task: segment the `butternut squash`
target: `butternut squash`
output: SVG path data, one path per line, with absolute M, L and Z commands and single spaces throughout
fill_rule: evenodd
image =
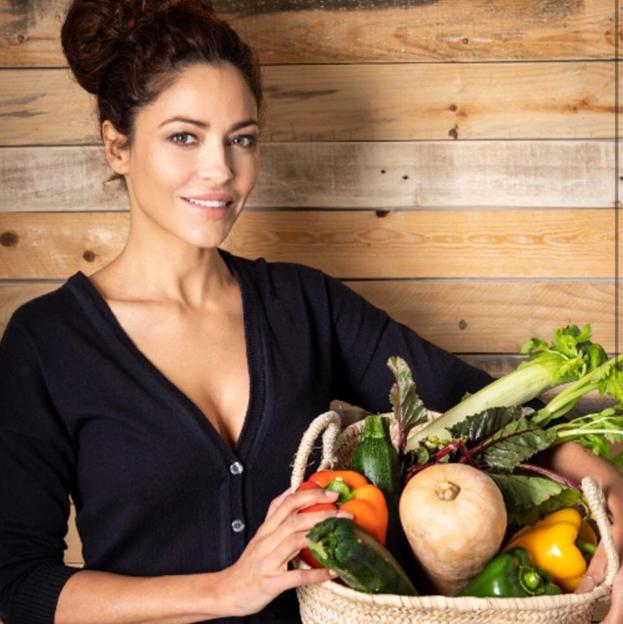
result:
M 412 550 L 437 590 L 444 595 L 453 596 L 462 590 L 485 566 L 490 559 L 499 551 L 507 526 L 507 512 L 501 492 L 492 479 L 485 472 L 464 464 L 449 463 L 434 465 L 424 469 L 409 480 L 400 497 L 399 506 L 400 519 Z

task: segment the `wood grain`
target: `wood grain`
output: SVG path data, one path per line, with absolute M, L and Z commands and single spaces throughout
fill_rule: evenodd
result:
M 325 0 L 321 5 L 315 0 L 216 0 L 213 5 L 259 53 L 263 64 L 354 62 L 460 61 L 558 59 L 602 59 L 614 55 L 614 10 L 612 0 L 545 0 L 493 3 L 488 0 L 461 0 L 460 11 L 453 0 L 420 0 L 407 3 L 394 0 Z M 20 2 L 6 2 L 0 14 L 0 66 L 60 66 L 66 64 L 59 43 L 60 28 L 68 0 L 24 0 Z
M 373 304 L 387 311 L 391 317 L 413 329 L 427 339 L 451 352 L 460 353 L 518 353 L 521 344 L 532 335 L 550 341 L 554 329 L 570 323 L 581 325 L 591 323 L 594 339 L 609 352 L 614 351 L 614 331 L 615 327 L 614 288 L 613 283 L 582 281 L 528 281 L 510 282 L 469 280 L 417 281 L 370 280 L 344 282 Z M 11 315 L 22 303 L 59 287 L 62 281 L 41 283 L 0 283 L 0 335 Z
M 244 212 L 223 246 L 235 253 L 249 257 L 263 256 L 272 261 L 293 261 L 318 267 L 339 278 L 476 278 L 480 277 L 529 278 L 606 278 L 614 276 L 614 210 L 583 210 L 427 211 L 394 211 L 381 218 L 368 211 Z M 0 279 L 60 279 L 78 270 L 91 271 L 111 261 L 123 248 L 129 225 L 129 213 L 0 213 Z
M 613 141 L 464 141 L 441 142 L 267 143 L 262 146 L 262 169 L 259 182 L 247 205 L 251 208 L 367 208 L 382 210 L 397 208 L 502 207 L 595 208 L 613 207 L 615 170 Z M 4 192 L 0 193 L 0 211 L 106 211 L 127 209 L 126 195 L 118 184 L 107 182 L 111 174 L 100 146 L 0 148 L 0 171 Z
M 274 66 L 265 68 L 266 118 L 264 138 L 269 141 L 363 141 L 372 140 L 539 139 L 613 138 L 614 128 L 614 64 L 606 62 L 538 62 L 487 64 L 373 64 Z M 0 71 L 6 95 L 0 99 L 0 136 L 2 145 L 95 143 L 100 137 L 91 100 L 70 78 L 65 69 L 16 70 Z

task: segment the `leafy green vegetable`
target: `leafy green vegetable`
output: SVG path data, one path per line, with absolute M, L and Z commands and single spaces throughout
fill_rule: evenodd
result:
M 479 413 L 492 407 L 521 405 L 533 399 L 549 389 L 561 384 L 574 381 L 602 366 L 607 357 L 602 347 L 590 341 L 591 333 L 590 325 L 585 325 L 581 330 L 574 324 L 555 330 L 551 346 L 537 338 L 530 339 L 522 346 L 521 353 L 529 355 L 530 359 L 521 363 L 514 371 L 497 379 L 482 389 L 472 394 L 429 424 L 413 434 L 407 442 L 406 449 L 410 450 L 416 447 L 420 441 L 430 435 L 448 438 L 448 430 L 468 416 Z
M 517 420 L 512 421 L 496 433 L 482 445 L 484 449 L 482 453 L 482 458 L 487 465 L 494 469 L 511 472 L 520 464 L 537 453 L 550 447 L 558 439 L 555 432 L 542 429 L 534 425 L 523 416 Z
M 554 432 L 557 438 L 555 443 L 560 444 L 572 440 L 591 450 L 596 455 L 604 458 L 618 467 L 623 468 L 623 452 L 613 456 L 611 444 L 623 442 L 623 405 L 616 405 L 604 409 L 599 412 L 578 417 L 574 419 L 548 428 L 547 431 Z
M 520 526 L 527 524 L 532 524 L 545 514 L 553 512 L 560 508 L 575 505 L 580 501 L 581 497 L 580 493 L 577 489 L 571 488 L 546 478 L 517 475 L 512 475 L 489 473 L 502 492 L 507 510 L 509 525 Z
M 387 364 L 396 379 L 390 391 L 389 399 L 394 411 L 394 415 L 398 423 L 399 429 L 399 455 L 404 453 L 406 441 L 409 431 L 415 426 L 428 422 L 428 410 L 416 392 L 416 385 L 413 379 L 411 371 L 407 363 L 401 357 L 395 356 L 389 359 Z
M 518 406 L 511 407 L 496 407 L 485 410 L 477 414 L 467 417 L 464 421 L 460 422 L 453 426 L 448 430 L 452 438 L 463 438 L 467 444 L 476 444 L 491 436 L 503 428 L 512 421 L 517 420 L 522 417 L 522 408 Z

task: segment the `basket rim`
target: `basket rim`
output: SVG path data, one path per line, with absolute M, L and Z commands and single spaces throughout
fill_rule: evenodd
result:
M 572 593 L 550 596 L 538 596 L 514 598 L 453 597 L 438 595 L 409 596 L 393 594 L 371 594 L 358 591 L 333 581 L 329 580 L 316 585 L 309 585 L 297 588 L 297 592 L 302 591 L 314 593 L 314 591 L 328 591 L 344 599 L 361 604 L 392 607 L 423 608 L 447 609 L 457 611 L 472 611 L 476 610 L 510 608 L 515 611 L 529 611 L 538 608 L 542 609 L 573 606 L 596 602 L 610 594 L 610 588 L 607 584 L 602 583 L 589 592 L 577 594 Z M 302 566 L 307 567 L 304 562 L 300 562 Z

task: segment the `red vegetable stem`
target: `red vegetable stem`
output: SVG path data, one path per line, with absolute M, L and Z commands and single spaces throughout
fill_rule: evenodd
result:
M 534 464 L 526 463 L 520 463 L 517 467 L 524 470 L 545 476 L 555 481 L 562 483 L 568 487 L 575 489 L 582 492 L 581 485 L 555 472 Z

